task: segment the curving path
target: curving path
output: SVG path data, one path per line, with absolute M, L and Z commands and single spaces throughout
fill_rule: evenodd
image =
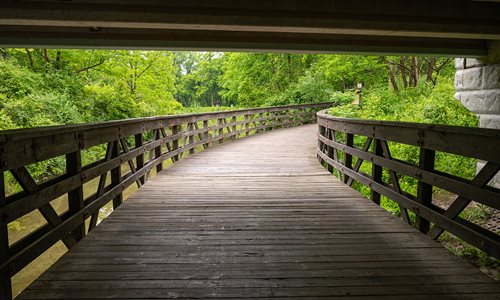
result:
M 449 253 L 442 247 L 341 183 L 320 166 L 316 158 L 316 124 L 294 128 L 274 131 L 222 145 L 186 158 L 158 175 L 150 181 L 28 288 L 18 299 L 160 299 L 171 298 L 194 299 L 248 298 L 299 299 L 324 299 L 330 297 L 404 299 L 441 299 L 499 299 L 500 286 L 475 268 Z

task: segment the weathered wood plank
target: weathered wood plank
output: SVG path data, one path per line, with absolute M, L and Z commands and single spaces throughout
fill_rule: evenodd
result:
M 68 192 L 68 210 L 71 214 L 75 214 L 79 212 L 84 206 L 83 190 L 83 186 L 79 186 L 74 189 Z M 81 151 L 76 151 L 66 155 L 66 164 L 67 174 L 70 176 L 79 174 L 82 170 Z M 82 216 L 76 228 L 72 230 L 72 234 L 75 240 L 78 241 L 82 239 L 85 235 L 85 220 Z
M 9 272 L 7 268 L 0 268 L 0 298 L 8 300 L 12 299 L 12 293 L 11 278 Z M 9 252 L 8 227 L 8 224 L 4 222 L 0 222 L 0 253 L 4 254 Z M 0 207 L 2 207 L 6 204 L 5 189 L 5 184 L 4 173 L 0 171 Z M 0 265 L 7 261 L 8 257 L 7 255 L 0 255 Z
M 160 173 L 142 187 L 25 291 L 18 299 L 60 299 L 73 298 L 92 299 L 117 298 L 121 299 L 182 298 L 188 299 L 253 298 L 280 299 L 330 297 L 362 297 L 390 299 L 420 297 L 454 298 L 462 294 L 483 299 L 498 297 L 500 293 L 498 285 L 475 268 L 455 257 L 437 243 L 372 203 L 334 178 L 317 163 L 315 151 L 317 143 L 314 125 L 269 132 L 215 147 L 192 155 Z M 156 162 L 173 156 L 177 152 L 170 152 L 146 165 L 143 170 L 154 167 Z M 246 126 L 223 134 L 222 139 L 246 131 Z M 208 141 L 203 139 L 193 144 L 202 145 Z M 139 170 L 127 180 L 140 176 Z M 188 151 L 188 146 L 176 150 Z

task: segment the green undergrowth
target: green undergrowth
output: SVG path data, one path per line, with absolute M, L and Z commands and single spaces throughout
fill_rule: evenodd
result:
M 375 120 L 384 120 L 473 127 L 477 127 L 477 117 L 461 105 L 453 96 L 453 81 L 449 78 L 442 78 L 435 87 L 425 84 L 412 88 L 405 89 L 398 94 L 386 88 L 377 88 L 364 93 L 361 106 L 353 105 L 348 101 L 341 105 L 330 109 L 328 113 L 334 116 Z M 475 247 L 448 233 L 444 233 L 439 239 L 440 243 L 453 253 L 480 267 L 494 278 L 499 279 L 498 270 L 500 266 L 500 260 L 493 258 Z M 437 152 L 435 167 L 439 171 L 470 180 L 475 176 L 477 159 L 458 156 L 445 153 Z M 392 157 L 418 166 L 419 152 L 418 147 L 388 142 Z M 493 210 L 485 206 L 473 203 L 464 210 L 459 216 L 481 226 L 491 217 Z M 433 196 L 433 203 L 446 208 L 456 196 L 434 187 Z M 402 190 L 415 196 L 417 189 L 417 180 L 408 176 L 398 174 L 400 185 Z M 388 211 L 397 216 L 402 216 L 397 203 L 387 198 L 382 196 L 381 201 L 381 206 Z M 355 182 L 352 187 L 368 198 L 370 197 L 370 189 L 362 184 Z M 371 162 L 363 162 L 360 171 L 371 175 Z M 354 145 L 362 149 L 365 139 L 356 136 Z M 383 170 L 383 182 L 391 183 L 389 171 Z M 415 219 L 415 214 L 409 212 L 410 220 L 414 225 Z M 345 137 L 341 135 L 335 137 L 342 142 Z M 374 151 L 372 145 L 369 151 Z M 344 159 L 341 153 L 339 159 Z

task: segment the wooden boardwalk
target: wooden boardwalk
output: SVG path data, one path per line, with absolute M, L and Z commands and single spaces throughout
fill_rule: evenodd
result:
M 323 299 L 331 297 L 403 299 L 500 299 L 500 286 L 471 265 L 452 255 L 441 246 L 342 184 L 321 167 L 316 159 L 315 148 L 317 144 L 316 124 L 294 128 L 274 131 L 229 143 L 196 154 L 179 162 L 152 179 L 20 295 L 18 299 L 163 299 L 170 298 L 193 299 L 249 298 L 298 299 Z

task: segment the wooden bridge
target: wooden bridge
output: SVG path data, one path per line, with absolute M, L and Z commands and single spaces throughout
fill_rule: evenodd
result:
M 314 122 L 316 112 L 331 105 L 329 103 L 132 120 L 95 124 L 3 132 L 0 136 L 1 175 L 10 171 L 24 191 L 0 198 L 2 299 L 10 299 L 10 278 L 59 239 L 71 250 L 17 298 L 22 299 L 196 299 L 247 298 L 300 299 L 341 298 L 428 299 L 430 295 L 443 299 L 499 299 L 500 285 L 432 240 L 445 230 L 498 258 L 500 249 L 498 234 L 462 218 L 458 215 L 472 200 L 497 209 L 500 205 L 500 190 L 486 185 L 500 168 L 500 131 L 494 130 L 340 119 L 318 113 L 319 125 L 299 125 Z M 472 181 L 434 170 L 435 151 L 478 158 L 488 162 Z M 16 243 L 9 243 L 7 224 L 34 210 L 40 210 L 48 223 Z M 45 182 L 36 182 L 30 175 L 26 165 L 65 155 L 67 173 Z M 391 157 L 390 148 L 396 142 L 420 148 L 420 163 L 416 165 Z M 444 210 L 432 202 L 433 186 L 458 194 L 454 203 Z M 382 194 L 399 204 L 402 214 L 402 220 L 378 206 Z M 103 158 L 86 164 L 81 162 L 86 150 L 100 145 L 106 150 Z M 398 179 L 402 174 L 418 180 L 418 193 L 414 195 L 403 190 Z M 67 193 L 68 210 L 61 214 L 56 213 L 50 202 Z M 117 209 L 96 227 L 100 208 L 111 201 Z M 371 201 L 349 187 L 355 181 L 371 187 Z M 122 204 L 123 190 L 135 184 L 140 188 Z M 96 191 L 84 194 L 84 185 L 92 180 L 98 182 Z M 369 164 L 372 174 L 363 173 L 363 164 Z M 162 171 L 168 160 L 176 163 Z

